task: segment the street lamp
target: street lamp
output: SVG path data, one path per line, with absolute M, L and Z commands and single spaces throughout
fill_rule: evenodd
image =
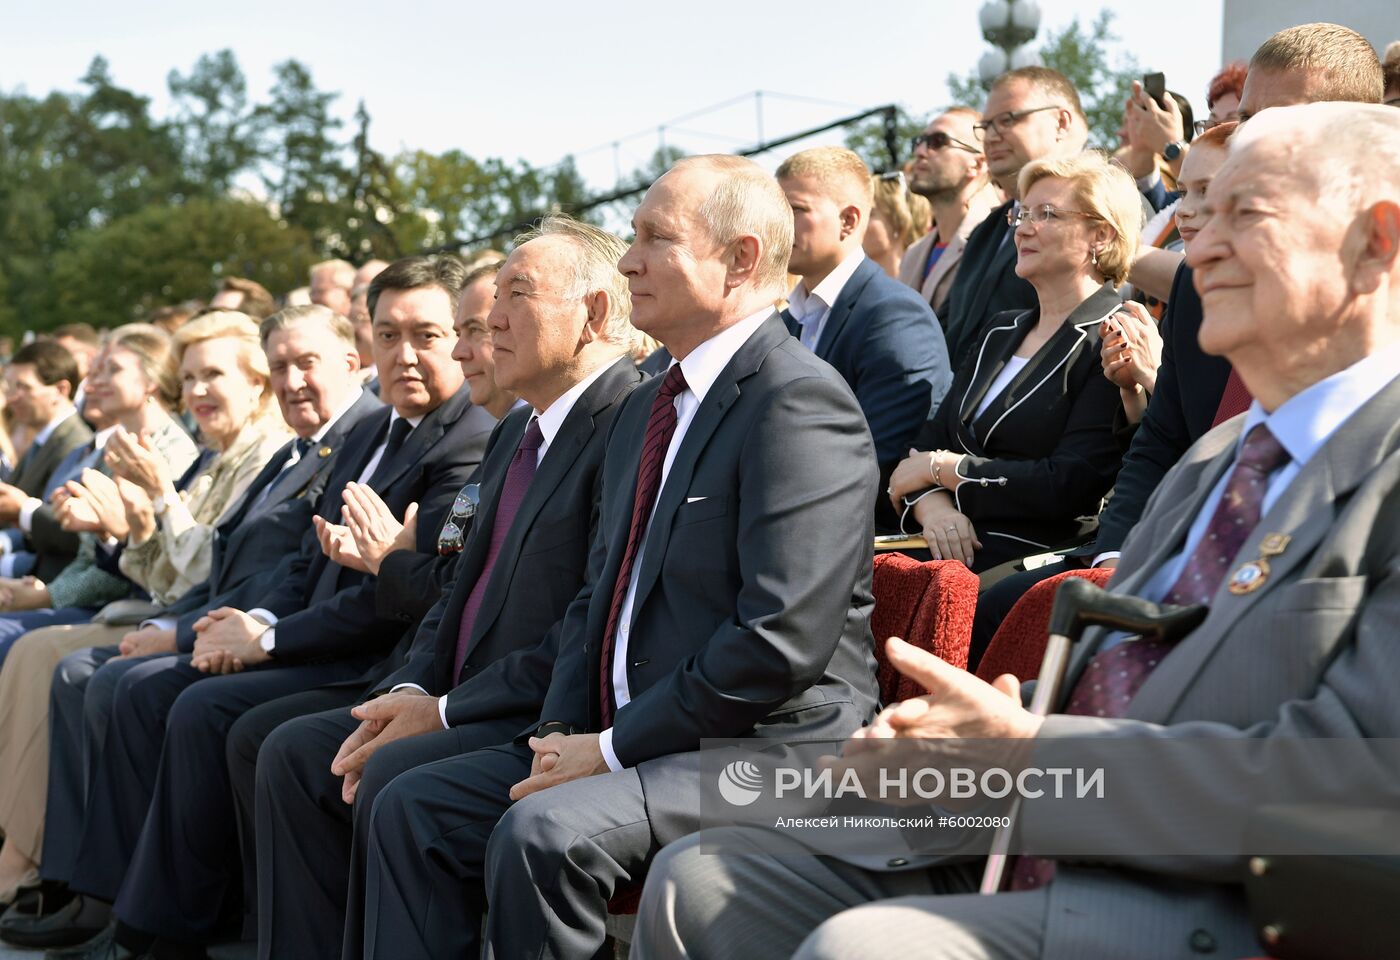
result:
M 1037 35 L 1041 18 L 1041 11 L 1035 0 L 989 0 L 979 10 L 979 21 L 984 38 L 995 47 L 980 58 L 978 72 L 982 85 L 988 89 L 997 76 L 1009 69 L 1037 65 L 1041 62 L 1038 52 L 1025 46 Z

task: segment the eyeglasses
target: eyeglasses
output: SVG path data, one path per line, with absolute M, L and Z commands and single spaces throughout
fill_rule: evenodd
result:
M 1014 228 L 1018 228 L 1021 224 L 1029 221 L 1034 224 L 1040 224 L 1069 217 L 1075 217 L 1094 220 L 1103 220 L 1100 216 L 1090 213 L 1059 209 L 1050 204 L 1044 204 L 1032 207 L 1022 207 L 1007 212 L 1007 223 Z
M 438 551 L 441 556 L 447 556 L 461 552 L 464 547 L 464 534 L 468 524 L 474 516 L 480 503 L 480 484 L 471 483 L 464 486 L 455 498 L 450 512 L 440 532 L 438 539 Z
M 1008 129 L 1018 123 L 1027 116 L 1033 113 L 1048 110 L 1065 109 L 1057 105 L 1048 105 L 1020 111 L 1008 111 L 982 122 L 973 125 L 974 133 L 979 141 L 984 139 L 987 131 L 995 132 L 999 137 Z
M 1199 136 L 1209 130 L 1226 122 L 1232 122 L 1238 120 L 1238 113 L 1233 113 L 1228 115 L 1222 120 L 1217 120 L 1210 118 L 1196 121 L 1193 125 L 1195 135 Z
M 911 151 L 916 153 L 921 146 L 926 147 L 930 152 L 945 149 L 951 145 L 969 152 L 980 154 L 981 150 L 977 147 L 970 145 L 952 137 L 943 131 L 933 131 L 935 132 L 916 135 L 911 140 Z

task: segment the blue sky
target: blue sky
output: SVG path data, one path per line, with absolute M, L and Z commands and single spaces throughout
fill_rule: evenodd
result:
M 320 88 L 340 92 L 339 111 L 347 120 L 362 97 L 372 117 L 371 140 L 379 150 L 460 148 L 472 154 L 520 157 L 544 166 L 572 152 L 595 187 L 610 187 L 616 166 L 626 171 L 643 162 L 657 145 L 657 125 L 758 89 L 775 93 L 764 100 L 764 132 L 771 137 L 817 125 L 870 106 L 897 101 L 922 114 L 946 102 L 945 75 L 970 70 L 986 48 L 976 21 L 980 0 L 885 0 L 877 4 L 852 4 L 850 0 L 666 2 L 659 0 L 493 2 L 413 0 L 392 4 L 346 0 L 336 3 L 254 0 L 209 4 L 69 0 L 61 4 L 26 3 L 8 11 L 0 45 L 0 88 L 42 94 L 54 89 L 73 90 L 94 54 L 107 56 L 116 81 L 151 97 L 163 113 L 168 70 L 186 71 L 200 53 L 233 48 L 257 96 L 270 86 L 272 64 L 293 56 L 308 64 Z M 1042 0 L 1042 34 L 1107 6 L 1116 12 L 1121 45 L 1203 109 L 1205 87 L 1220 61 L 1221 0 L 1174 0 L 1169 16 L 1155 3 Z M 676 125 L 666 139 L 690 152 L 736 149 L 757 139 L 756 108 L 750 99 Z

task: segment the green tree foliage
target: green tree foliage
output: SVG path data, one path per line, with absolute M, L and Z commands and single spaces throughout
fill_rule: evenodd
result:
M 1140 74 L 1138 63 L 1131 53 L 1120 50 L 1110 54 L 1121 40 L 1113 30 L 1114 13 L 1103 8 L 1088 27 L 1083 26 L 1077 16 L 1062 31 L 1048 33 L 1040 49 L 1043 64 L 1064 74 L 1079 92 L 1089 126 L 1091 145 L 1110 148 L 1116 147 L 1123 105 L 1132 83 Z M 950 74 L 947 81 L 953 102 L 980 109 L 985 99 L 985 92 L 975 72 L 966 75 Z
M 591 197 L 571 157 L 545 170 L 518 160 L 473 157 L 460 150 L 410 151 L 387 158 L 369 146 L 370 113 L 361 102 L 350 130 L 336 112 L 338 93 L 320 89 L 306 66 L 292 59 L 275 66 L 273 88 L 264 102 L 251 102 L 247 80 L 231 50 L 200 55 L 186 71 L 172 69 L 167 76 L 171 105 L 169 116 L 154 116 L 149 98 L 118 86 L 105 59 L 96 57 L 74 90 L 40 97 L 0 91 L 0 333 L 13 334 L 80 320 L 104 327 L 128 321 L 159 305 L 210 296 L 223 275 L 251 276 L 278 294 L 305 283 L 306 266 L 322 257 L 391 258 L 483 237 L 480 246 L 505 244 L 520 225 L 556 209 L 597 218 L 585 209 Z

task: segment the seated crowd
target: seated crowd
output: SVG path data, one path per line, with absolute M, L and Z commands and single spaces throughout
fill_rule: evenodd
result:
M 852 151 L 820 146 L 785 158 L 771 177 L 750 160 L 718 155 L 682 159 L 648 189 L 632 218 L 632 242 L 563 216 L 547 216 L 503 254 L 320 264 L 281 302 L 254 281 L 226 277 L 205 308 L 176 307 L 102 333 L 76 324 L 33 339 L 7 360 L 0 459 L 0 939 L 59 958 L 187 958 L 239 936 L 266 958 L 594 957 L 607 946 L 610 899 L 640 889 L 632 957 L 1164 957 L 1262 952 L 1240 888 L 1244 870 L 1135 857 L 1043 860 L 1054 872 L 1017 870 L 1001 893 L 978 894 L 978 862 L 844 858 L 796 846 L 779 855 L 742 829 L 698 829 L 702 740 L 963 738 L 1394 737 L 1400 495 L 1400 113 L 1379 105 L 1400 91 L 1400 69 L 1346 27 L 1311 23 L 1283 31 L 1213 80 L 1198 124 L 1184 98 L 1127 94 L 1120 151 L 1092 151 L 1079 91 L 1053 69 L 1017 68 L 993 82 L 982 111 L 953 107 L 928 123 L 905 170 L 874 175 Z M 1204 604 L 1204 621 L 1092 712 L 1068 696 L 1032 714 L 1009 674 L 989 683 L 896 640 L 882 653 L 929 695 L 882 704 L 871 627 L 873 554 L 884 534 L 917 559 L 960 565 L 981 577 L 969 669 L 1017 601 L 1041 579 L 1079 567 L 1116 567 L 1109 590 L 1156 602 Z M 1095 637 L 1081 656 L 1120 658 L 1147 642 Z M 1235 589 L 1262 539 L 1275 544 L 1261 581 Z M 1277 625 L 1303 616 L 1311 633 L 1297 644 L 1278 643 Z

